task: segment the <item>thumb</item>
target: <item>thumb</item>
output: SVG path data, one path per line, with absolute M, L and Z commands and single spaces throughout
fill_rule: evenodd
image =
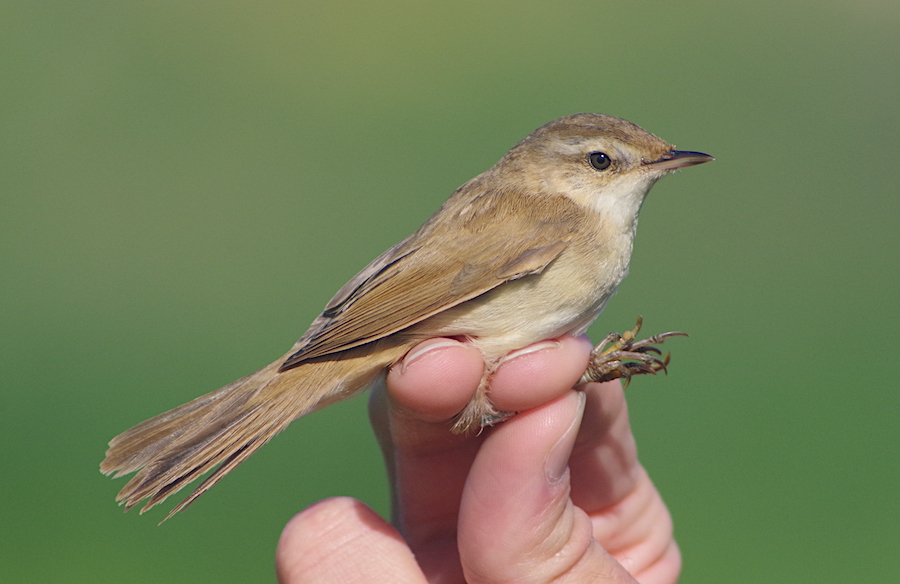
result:
M 585 401 L 584 393 L 573 391 L 543 406 L 519 414 L 493 429 L 481 447 L 469 474 L 460 507 L 458 538 L 460 555 L 467 583 L 518 582 L 593 582 L 602 574 L 607 582 L 636 583 L 632 576 L 593 538 L 592 524 L 588 515 L 571 502 L 568 460 L 581 422 Z

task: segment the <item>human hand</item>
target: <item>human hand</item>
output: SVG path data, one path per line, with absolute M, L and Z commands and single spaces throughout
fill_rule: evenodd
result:
M 277 554 L 277 571 L 282 584 L 301 582 L 417 582 L 594 582 L 600 576 L 609 582 L 676 583 L 681 564 L 668 512 L 637 458 L 620 383 L 586 384 L 579 393 L 570 389 L 583 372 L 591 346 L 586 337 L 565 337 L 531 346 L 508 357 L 491 380 L 491 398 L 498 410 L 522 412 L 477 436 L 452 435 L 446 421 L 466 403 L 480 380 L 484 365 L 477 349 L 449 339 L 432 339 L 419 345 L 387 375 L 387 392 L 375 390 L 372 399 L 372 421 L 385 454 L 392 485 L 394 517 L 391 526 L 359 501 L 341 497 L 318 502 L 294 517 L 283 532 Z

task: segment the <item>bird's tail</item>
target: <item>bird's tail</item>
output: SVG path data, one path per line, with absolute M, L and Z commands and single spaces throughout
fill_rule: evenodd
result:
M 128 509 L 148 498 L 140 513 L 160 503 L 205 473 L 218 466 L 188 497 L 174 508 L 164 520 L 182 510 L 298 417 L 350 396 L 362 389 L 405 353 L 406 347 L 383 340 L 305 363 L 291 369 L 278 371 L 283 359 L 211 393 L 136 425 L 113 439 L 100 466 L 101 472 L 117 477 L 139 471 L 117 495 L 117 500 Z

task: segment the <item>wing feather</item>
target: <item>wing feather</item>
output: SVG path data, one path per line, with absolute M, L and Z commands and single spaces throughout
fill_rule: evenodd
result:
M 575 204 L 561 197 L 548 201 L 546 197 L 488 190 L 468 199 L 478 204 L 465 204 L 453 198 L 414 234 L 381 255 L 342 288 L 295 347 L 295 352 L 280 366 L 283 371 L 303 362 L 374 341 L 409 327 L 433 315 L 492 290 L 504 282 L 540 272 L 566 249 L 580 227 L 583 214 Z M 506 237 L 499 239 L 494 227 L 503 224 Z M 484 221 L 484 214 L 490 214 L 491 221 Z M 553 204 L 552 213 L 543 207 Z

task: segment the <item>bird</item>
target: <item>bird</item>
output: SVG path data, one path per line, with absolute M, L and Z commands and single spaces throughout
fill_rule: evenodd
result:
M 100 469 L 106 475 L 135 474 L 116 497 L 127 510 L 145 500 L 141 514 L 207 473 L 213 472 L 162 520 L 180 512 L 297 418 L 356 394 L 380 380 L 415 344 L 432 337 L 458 337 L 481 351 L 486 369 L 475 395 L 448 425 L 448 431 L 467 434 L 502 421 L 514 413 L 496 411 L 490 401 L 490 378 L 504 355 L 538 341 L 582 333 L 596 319 L 628 272 L 639 211 L 652 184 L 674 170 L 714 160 L 709 154 L 680 150 L 633 123 L 610 115 L 585 113 L 566 116 L 539 127 L 513 147 L 494 166 L 459 187 L 417 231 L 376 258 L 337 292 L 299 341 L 283 356 L 252 374 L 134 426 L 111 440 Z M 594 351 L 583 381 L 599 381 L 664 370 L 668 362 L 653 345 L 681 332 L 666 333 L 635 342 L 640 320 L 635 328 L 622 335 L 612 333 Z

